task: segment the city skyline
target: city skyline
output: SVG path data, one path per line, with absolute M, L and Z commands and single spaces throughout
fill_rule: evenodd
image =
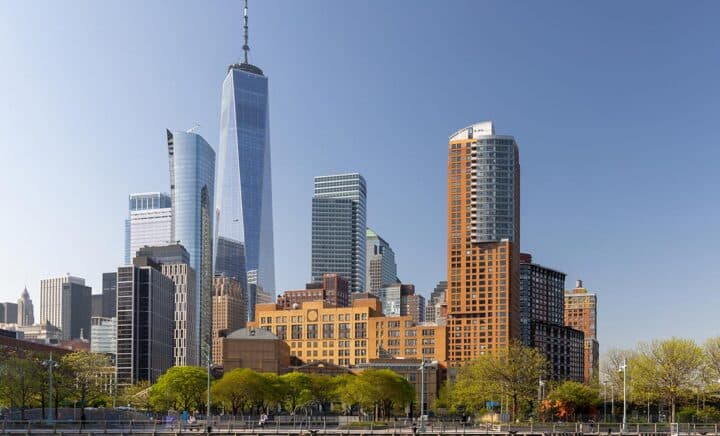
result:
M 695 5 L 678 18 L 696 29 L 682 36 L 674 27 L 656 43 L 640 35 L 654 28 L 641 20 L 646 13 L 664 23 L 676 18 L 668 5 L 647 9 L 632 5 L 624 17 L 615 17 L 598 5 L 563 11 L 557 19 L 538 6 L 487 5 L 487 13 L 497 18 L 513 17 L 524 30 L 517 36 L 503 36 L 494 47 L 483 47 L 477 36 L 453 27 L 451 17 L 465 8 L 470 16 L 482 6 L 459 1 L 446 11 L 401 2 L 382 11 L 372 29 L 389 29 L 407 7 L 411 24 L 434 21 L 451 33 L 434 42 L 411 27 L 409 35 L 420 38 L 418 43 L 392 28 L 389 48 L 363 41 L 366 35 L 345 16 L 370 17 L 370 6 L 345 5 L 351 12 L 327 2 L 304 8 L 291 2 L 256 2 L 251 5 L 258 61 L 274 83 L 271 91 L 275 209 L 289 212 L 276 217 L 277 291 L 299 288 L 308 280 L 311 176 L 349 171 L 364 174 L 370 187 L 367 224 L 389 240 L 401 259 L 398 274 L 427 296 L 437 281 L 446 279 L 444 191 L 446 139 L 456 127 L 491 118 L 521 144 L 523 250 L 536 254 L 543 264 L 568 274 L 565 289 L 582 278 L 601 300 L 598 331 L 603 351 L 653 337 L 688 336 L 702 339 L 718 328 L 708 310 L 717 302 L 712 246 L 719 242 L 711 230 L 719 210 L 704 199 L 719 180 L 711 165 L 718 157 L 712 125 L 717 116 L 717 86 L 692 84 L 717 74 L 718 63 L 705 55 L 712 6 Z M 229 60 L 240 57 L 240 3 L 208 7 L 196 5 L 169 14 L 184 23 L 192 23 L 201 10 L 218 29 L 202 28 L 207 35 L 196 43 L 184 36 L 176 43 L 161 34 L 164 28 L 142 29 L 166 12 L 163 6 L 152 5 L 125 34 L 133 45 L 145 38 L 149 47 L 134 54 L 118 50 L 126 40 L 113 34 L 130 21 L 128 13 L 112 5 L 94 5 L 68 19 L 84 24 L 92 14 L 117 15 L 102 46 L 91 43 L 63 51 L 60 46 L 104 34 L 98 26 L 66 31 L 50 22 L 55 6 L 28 18 L 11 8 L 0 13 L 6 31 L 22 37 L 0 45 L 18 71 L 4 71 L 0 83 L 19 83 L 26 95 L 1 85 L 13 111 L 47 119 L 53 142 L 29 128 L 6 108 L 0 122 L 10 136 L 2 146 L 10 165 L 0 181 L 10 200 L 27 212 L 0 221 L 9 233 L 6 265 L 18 264 L 0 280 L 0 301 L 15 301 L 26 284 L 38 309 L 40 280 L 72 272 L 98 291 L 102 272 L 114 270 L 123 247 L 122 224 L 127 214 L 127 195 L 133 192 L 169 191 L 163 157 L 163 126 L 189 127 L 199 119 L 202 133 L 217 153 L 220 77 Z M 85 73 L 93 65 L 113 62 L 104 51 L 120 56 L 131 65 L 109 74 L 120 93 L 109 115 L 89 116 L 97 101 L 90 94 L 104 84 Z M 448 70 L 453 58 L 469 48 L 485 50 L 498 71 L 459 72 L 423 97 L 417 93 L 417 85 Z M 49 107 L 26 106 L 38 96 L 26 90 L 17 74 L 39 74 L 35 62 L 58 73 L 36 79 Z M 77 196 L 93 201 L 92 214 L 42 214 L 42 210 L 60 208 Z M 86 156 L 76 162 L 90 169 L 83 179 L 56 172 L 56 162 L 74 162 L 80 152 Z M 654 319 L 640 324 L 634 310 L 652 300 Z M 704 66 L 684 71 L 664 62 L 669 45 L 679 58 L 673 62 Z M 537 17 L 558 20 L 565 28 L 542 34 Z M 44 29 L 46 46 L 21 39 L 32 29 Z M 119 146 L 131 147 L 120 164 L 106 162 Z M 45 158 L 30 163 L 23 154 L 36 145 Z M 416 170 L 388 178 L 400 162 L 409 163 Z M 23 189 L 7 189 L 22 179 L 18 169 L 32 176 Z M 699 145 L 701 152 L 671 154 L 679 146 Z M 618 36 L 606 35 L 600 28 L 615 23 L 621 27 Z M 339 22 L 310 31 L 311 23 L 323 23 L 329 15 Z M 465 103 L 458 96 L 463 90 L 484 99 Z M 682 263 L 684 280 L 664 271 L 677 271 L 676 258 Z M 568 40 L 581 29 L 586 31 L 584 42 Z M 393 59 L 389 53 L 408 46 L 410 52 Z M 298 14 L 308 18 L 302 26 L 289 19 Z M 318 53 L 298 50 L 298 46 L 315 45 Z M 540 52 L 550 66 L 537 69 Z M 332 33 L 345 35 L 339 41 L 324 41 Z M 565 50 L 576 56 L 577 64 L 567 63 Z M 97 134 L 115 128 L 117 139 Z M 378 107 L 396 105 L 398 110 L 373 112 Z M 130 158 L 141 151 L 147 153 L 142 163 Z M 148 54 L 169 50 L 154 62 Z M 297 91 L 307 82 L 314 94 Z M 148 106 L 137 119 L 134 107 Z M 339 65 L 329 65 L 322 57 L 334 58 Z M 656 68 L 640 67 L 636 57 Z M 32 233 L 28 248 L 20 244 Z M 681 290 L 682 302 L 671 297 Z M 429 63 L 428 51 L 439 59 Z M 87 185 L 106 186 L 98 192 Z M 295 62 L 308 68 L 288 68 Z M 296 168 L 303 158 L 308 168 Z M 400 209 L 411 219 L 398 218 Z M 692 43 L 696 50 L 681 50 Z

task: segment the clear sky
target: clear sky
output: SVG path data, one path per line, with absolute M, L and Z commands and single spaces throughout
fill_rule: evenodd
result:
M 675 335 L 699 339 L 720 334 L 719 201 L 720 125 L 720 2 L 430 1 L 251 0 L 250 59 L 269 75 L 277 282 L 279 290 L 302 287 L 310 275 L 310 211 L 313 176 L 359 170 L 368 182 L 368 224 L 393 245 L 402 281 L 412 282 L 426 295 L 446 274 L 446 184 L 447 138 L 454 130 L 482 120 L 495 120 L 497 133 L 514 135 L 519 143 L 522 169 L 522 250 L 531 252 L 537 262 L 568 273 L 568 288 L 578 278 L 599 295 L 599 337 L 602 349 Z M 123 228 L 129 192 L 170 191 L 164 128 L 187 129 L 200 122 L 200 133 L 217 148 L 221 86 L 228 65 L 242 57 L 241 1 L 18 1 L 0 3 L 0 195 L 0 300 L 15 300 L 26 283 L 38 309 L 40 279 L 69 272 L 86 278 L 97 292 L 102 272 L 115 270 L 123 259 Z

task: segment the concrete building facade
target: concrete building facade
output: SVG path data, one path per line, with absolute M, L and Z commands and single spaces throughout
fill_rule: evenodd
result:
M 395 259 L 395 254 L 388 242 L 368 227 L 366 233 L 366 278 L 365 283 L 367 292 L 375 293 L 385 285 L 398 281 L 397 276 L 397 267 Z

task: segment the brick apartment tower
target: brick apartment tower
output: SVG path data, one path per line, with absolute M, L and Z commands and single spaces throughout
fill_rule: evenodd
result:
M 447 357 L 450 366 L 457 366 L 483 354 L 506 348 L 510 342 L 520 337 L 519 304 L 520 287 L 519 274 L 520 219 L 520 169 L 517 143 L 512 136 L 495 135 L 492 122 L 480 122 L 457 131 L 449 138 L 448 177 L 448 287 L 446 295 L 447 311 Z
M 213 332 L 212 354 L 213 362 L 218 365 L 223 365 L 223 359 L 225 342 L 223 339 L 228 335 L 246 326 L 247 313 L 245 305 L 244 295 L 241 283 L 235 277 L 221 276 L 215 276 L 213 280 L 214 285 L 213 300 L 212 304 L 213 314 L 212 322 Z
M 565 292 L 565 325 L 584 332 L 585 336 L 584 341 L 584 377 L 585 383 L 590 383 L 599 376 L 599 343 L 597 339 L 597 295 L 588 291 L 583 285 L 582 280 L 578 280 L 574 289 Z

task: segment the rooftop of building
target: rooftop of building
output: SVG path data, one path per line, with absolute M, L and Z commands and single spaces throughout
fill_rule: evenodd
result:
M 271 332 L 267 330 L 263 329 L 255 328 L 242 328 L 227 335 L 227 339 L 238 339 L 261 340 L 279 340 L 279 337 L 275 335 Z
M 255 74 L 260 76 L 264 76 L 263 71 L 258 67 L 249 63 L 242 62 L 234 64 L 228 66 L 228 72 L 232 70 L 238 70 Z

